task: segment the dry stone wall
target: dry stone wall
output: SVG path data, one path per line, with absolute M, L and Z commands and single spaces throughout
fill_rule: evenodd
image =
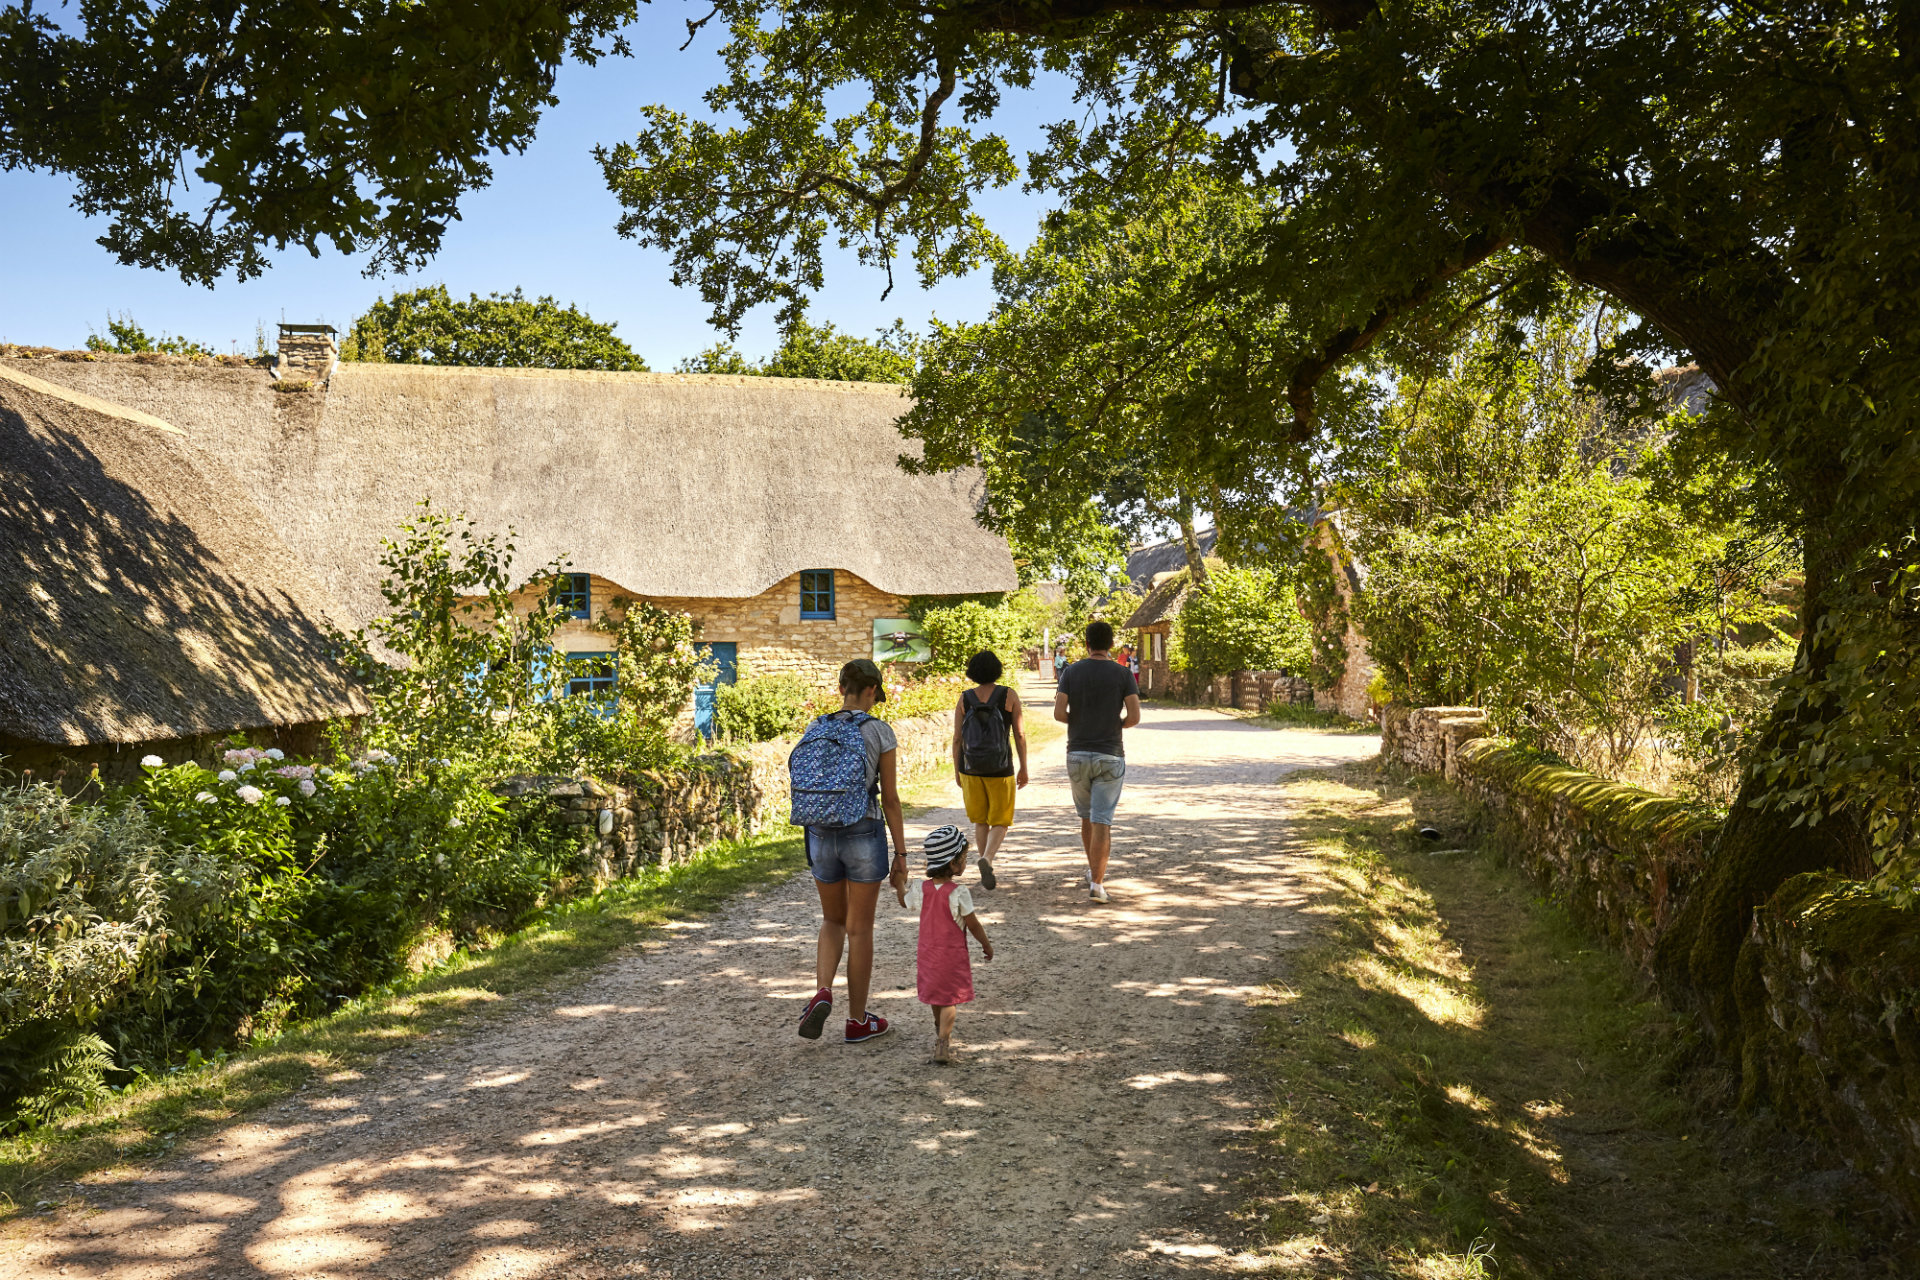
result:
M 1920 1218 L 1920 912 L 1896 906 L 1858 882 L 1816 873 L 1791 879 L 1757 909 L 1735 976 L 1744 1032 L 1743 1091 L 1747 1102 L 1765 1101 L 1801 1130 L 1819 1137 L 1885 1190 L 1911 1216 Z M 1382 759 L 1447 778 L 1485 805 L 1501 849 L 1579 918 L 1614 941 L 1650 976 L 1654 951 L 1708 867 L 1719 816 L 1684 802 L 1600 778 L 1492 738 L 1483 712 L 1473 707 L 1386 708 L 1382 716 Z
M 639 773 L 618 785 L 582 778 L 530 775 L 506 779 L 494 791 L 511 800 L 543 795 L 560 813 L 563 824 L 580 829 L 582 844 L 591 844 L 596 878 L 605 883 L 629 875 L 645 865 L 667 866 L 685 861 L 705 847 L 786 823 L 790 810 L 786 760 L 795 740 L 785 739 L 695 757 L 684 770 Z M 951 721 L 943 715 L 907 719 L 893 725 L 899 743 L 897 766 L 901 778 L 939 768 L 950 758 Z

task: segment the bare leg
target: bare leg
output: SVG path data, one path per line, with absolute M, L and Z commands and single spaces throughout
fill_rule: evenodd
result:
M 848 882 L 846 886 L 847 903 L 844 928 L 847 943 L 848 1019 L 856 1022 L 864 1020 L 873 967 L 873 924 L 878 896 L 885 883 L 863 884 Z
M 992 829 L 983 823 L 973 823 L 973 848 L 979 851 L 979 860 L 991 863 L 992 858 L 989 845 Z
M 992 863 L 1005 839 L 1009 829 L 1006 825 L 983 828 L 976 826 L 976 830 L 985 832 L 981 837 L 981 861 Z
M 847 882 L 828 884 L 815 881 L 822 908 L 822 922 L 816 947 L 816 984 L 818 988 L 832 991 L 847 935 Z
M 1103 883 L 1111 853 L 1111 826 L 1107 824 L 1096 824 L 1082 820 L 1082 840 L 1089 866 L 1090 879 L 1094 883 Z
M 934 1060 L 940 1064 L 952 1061 L 951 1036 L 955 1020 L 956 1006 L 933 1006 L 936 1029 L 936 1041 L 934 1055 Z

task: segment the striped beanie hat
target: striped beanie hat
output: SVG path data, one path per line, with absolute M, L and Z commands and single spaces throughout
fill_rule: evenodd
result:
M 931 874 L 946 866 L 968 850 L 969 844 L 967 836 L 956 826 L 949 824 L 937 828 L 927 834 L 923 842 L 926 870 Z

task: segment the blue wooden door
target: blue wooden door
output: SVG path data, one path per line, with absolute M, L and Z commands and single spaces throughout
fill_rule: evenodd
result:
M 702 658 L 711 660 L 716 669 L 711 683 L 701 683 L 695 689 L 695 728 L 702 737 L 711 738 L 714 732 L 715 687 L 719 684 L 731 684 L 737 681 L 737 642 L 702 642 L 696 646 Z

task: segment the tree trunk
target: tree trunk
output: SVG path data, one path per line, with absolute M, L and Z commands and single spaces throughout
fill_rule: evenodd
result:
M 1745 1037 L 1742 1020 L 1758 1011 L 1760 992 L 1740 990 L 1739 974 L 1751 985 L 1758 968 L 1737 965 L 1755 911 L 1790 877 L 1809 871 L 1832 870 L 1861 878 L 1872 874 L 1873 864 L 1864 824 L 1858 815 L 1844 812 L 1805 823 L 1803 812 L 1771 805 L 1755 807 L 1776 790 L 1763 771 L 1774 751 L 1789 748 L 1816 719 L 1838 714 L 1838 710 L 1777 707 L 1756 746 L 1737 796 L 1716 839 L 1707 869 L 1657 947 L 1654 969 L 1666 997 L 1697 1012 L 1718 1048 L 1737 1055 Z M 1869 541 L 1860 531 L 1810 527 L 1806 539 L 1806 594 L 1802 606 L 1802 633 L 1796 671 L 1817 677 L 1834 656 L 1831 638 L 1820 636 L 1817 626 L 1826 589 L 1851 569 L 1855 555 Z
M 1205 586 L 1208 575 L 1193 523 L 1193 506 L 1183 501 L 1178 516 L 1178 525 L 1184 552 L 1193 583 L 1197 586 Z

